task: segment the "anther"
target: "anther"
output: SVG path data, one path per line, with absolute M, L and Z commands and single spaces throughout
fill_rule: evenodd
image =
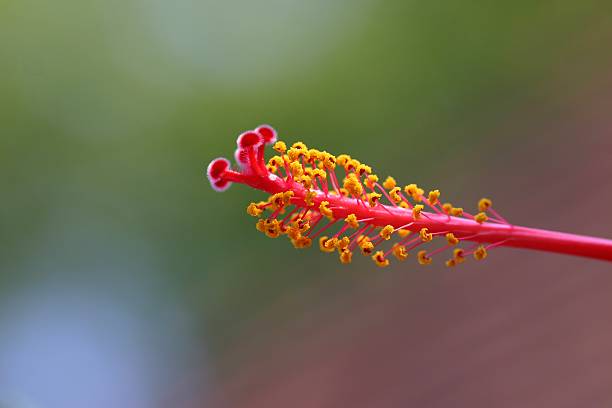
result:
M 427 252 L 426 250 L 422 250 L 417 253 L 417 257 L 419 264 L 424 265 L 426 265 L 431 264 L 432 260 L 433 259 L 427 256 Z
M 474 216 L 474 220 L 477 222 L 482 224 L 483 223 L 488 220 L 488 216 L 483 212 L 480 212 Z
M 391 237 L 394 231 L 394 227 L 391 225 L 386 225 L 386 226 L 382 228 L 379 234 L 381 238 L 382 238 L 385 240 L 389 240 Z
M 484 212 L 488 210 L 492 205 L 492 201 L 490 199 L 486 198 L 483 198 L 479 200 L 478 204 L 478 208 L 480 212 Z
M 372 257 L 373 261 L 375 262 L 377 266 L 381 267 L 385 267 L 389 265 L 389 260 L 385 258 L 384 253 L 383 251 L 377 251 Z
M 395 188 L 397 184 L 395 179 L 393 178 L 394 177 L 388 176 L 383 183 L 383 187 L 388 190 L 393 189 Z

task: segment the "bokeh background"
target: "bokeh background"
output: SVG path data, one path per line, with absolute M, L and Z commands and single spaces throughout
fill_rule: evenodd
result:
M 600 407 L 612 405 L 612 266 L 598 261 L 500 248 L 485 261 L 449 271 L 440 264 L 422 269 L 413 260 L 381 271 L 361 258 L 348 268 L 316 250 L 297 252 L 288 243 L 262 238 L 244 211 L 246 204 L 264 195 L 236 185 L 222 195 L 212 191 L 202 173 L 211 158 L 232 155 L 236 134 L 266 122 L 276 127 L 283 139 L 352 155 L 371 165 L 381 175 L 440 189 L 445 197 L 470 209 L 483 194 L 493 198 L 498 209 L 513 222 L 612 238 L 612 8 L 608 1 L 421 2 L 398 0 L 264 0 L 147 0 L 2 0 L 0 12 L 0 407 L 399 407 Z

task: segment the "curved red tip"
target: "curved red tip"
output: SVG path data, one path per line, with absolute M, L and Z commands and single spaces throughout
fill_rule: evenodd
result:
M 271 144 L 277 141 L 277 133 L 275 129 L 268 125 L 260 125 L 255 131 L 261 135 L 265 144 Z
M 241 134 L 237 139 L 237 144 L 239 148 L 244 149 L 251 147 L 257 146 L 262 142 L 263 138 L 260 134 L 254 131 L 248 131 Z
M 222 158 L 217 158 L 211 161 L 207 168 L 207 176 L 211 182 L 211 184 L 215 182 L 220 180 L 224 172 L 230 168 L 230 163 L 228 159 Z
M 234 153 L 234 157 L 237 163 L 241 165 L 247 165 L 249 162 L 248 153 L 245 149 L 237 148 Z
M 232 184 L 233 183 L 229 181 L 224 179 L 220 179 L 211 184 L 212 188 L 218 192 L 222 192 L 228 189 Z

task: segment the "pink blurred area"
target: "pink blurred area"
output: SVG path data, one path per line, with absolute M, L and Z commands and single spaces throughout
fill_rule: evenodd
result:
M 471 262 L 449 271 L 438 265 L 425 270 L 412 260 L 384 271 L 374 270 L 363 262 L 348 270 L 337 267 L 333 290 L 323 284 L 288 294 L 243 333 L 243 337 L 226 352 L 216 396 L 219 407 L 599 407 L 612 406 L 612 265 L 592 260 L 502 248 L 494 251 L 484 263 Z M 496 199 L 497 208 L 515 223 L 610 237 L 612 190 L 612 128 L 610 80 L 593 80 L 589 88 L 570 98 L 575 101 L 544 111 L 526 111 L 499 125 L 485 155 L 481 152 L 470 160 L 451 163 L 469 174 L 472 184 L 464 195 L 474 202 L 484 190 Z

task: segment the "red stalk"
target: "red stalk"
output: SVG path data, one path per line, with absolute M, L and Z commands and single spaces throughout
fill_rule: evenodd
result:
M 287 178 L 272 173 L 265 167 L 263 157 L 263 145 L 248 148 L 249 167 L 242 171 L 231 170 L 226 159 L 217 159 L 209 165 L 208 176 L 214 188 L 222 190 L 234 181 L 274 195 L 291 193 L 285 204 L 297 206 L 282 221 L 282 225 L 298 208 L 311 211 L 314 215 L 307 218 L 316 225 L 324 214 L 332 221 L 311 237 L 314 238 L 337 222 L 353 216 L 359 231 L 364 231 L 366 227 L 381 228 L 381 237 L 374 241 L 375 246 L 383 241 L 383 227 L 387 226 L 394 234 L 400 229 L 418 233 L 423 231 L 441 237 L 450 232 L 458 240 L 486 244 L 472 252 L 478 260 L 486 257 L 486 250 L 499 246 L 504 246 L 560 253 L 603 260 L 612 261 L 612 240 L 513 225 L 506 222 L 504 218 L 491 208 L 491 200 L 483 199 L 479 204 L 481 212 L 476 216 L 457 210 L 457 215 L 449 215 L 448 211 L 439 212 L 433 203 L 436 212 L 417 211 L 420 203 L 430 205 L 429 200 L 423 196 L 423 191 L 412 185 L 406 187 L 406 194 L 414 199 L 412 203 L 400 192 L 404 207 L 397 205 L 382 186 L 375 184 L 392 205 L 387 205 L 377 202 L 368 206 L 360 176 L 351 170 L 347 170 L 347 176 L 354 174 L 353 190 L 347 191 L 338 183 L 333 170 L 336 164 L 336 158 L 326 153 L 321 153 L 320 164 L 317 170 L 312 159 L 312 169 L 305 161 L 301 161 L 304 171 L 326 171 L 312 176 L 312 187 L 308 188 L 297 178 L 292 177 L 288 169 L 288 160 L 292 163 L 291 154 L 282 156 L 283 167 L 287 170 Z M 338 248 L 341 254 L 353 248 L 358 237 L 356 233 L 350 235 L 351 245 L 347 248 Z M 268 221 L 276 218 L 283 208 L 272 205 L 273 214 Z M 331 195 L 327 188 L 326 174 L 330 176 L 334 190 Z M 431 252 L 431 257 L 456 244 L 449 241 L 449 245 Z M 449 261 L 451 266 L 464 261 L 460 255 Z M 304 234 L 301 247 L 310 246 L 308 234 Z M 349 226 L 348 221 L 333 237 L 339 237 Z M 258 205 L 259 213 L 271 205 L 270 201 Z M 485 214 L 488 209 L 493 216 L 489 222 Z M 398 245 L 404 245 L 410 238 L 398 241 Z M 342 263 L 350 263 L 350 255 L 346 260 L 341 256 Z M 385 266 L 389 263 L 378 260 L 379 266 Z M 328 214 L 322 209 L 326 201 Z M 323 192 L 316 181 L 319 177 Z M 299 149 L 307 149 L 299 142 Z M 342 195 L 336 193 L 341 190 L 345 190 Z

